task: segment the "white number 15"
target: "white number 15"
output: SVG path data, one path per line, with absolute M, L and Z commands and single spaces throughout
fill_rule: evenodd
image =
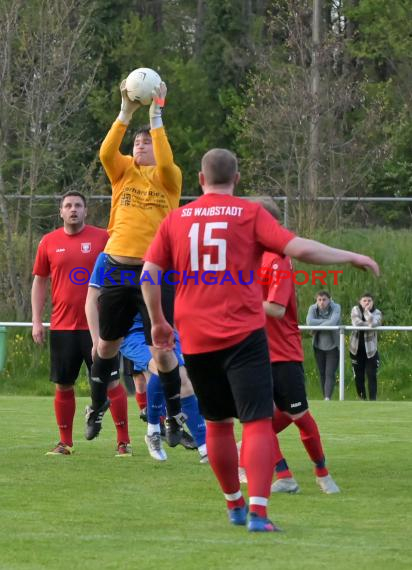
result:
M 217 263 L 211 263 L 211 254 L 204 254 L 202 266 L 204 270 L 219 271 L 226 269 L 226 259 L 227 243 L 225 239 L 221 238 L 213 238 L 212 235 L 213 230 L 220 229 L 227 229 L 228 225 L 228 222 L 213 222 L 209 223 L 206 223 L 205 226 L 202 244 L 204 246 L 213 246 L 217 247 L 218 261 Z M 199 235 L 200 223 L 193 223 L 189 232 L 190 242 L 191 271 L 199 271 Z

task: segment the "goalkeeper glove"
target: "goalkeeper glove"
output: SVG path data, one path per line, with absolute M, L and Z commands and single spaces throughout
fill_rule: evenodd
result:
M 121 109 L 118 118 L 121 122 L 128 125 L 132 117 L 134 112 L 141 107 L 140 103 L 136 101 L 131 101 L 127 94 L 126 85 L 126 80 L 123 80 L 120 85 L 120 89 L 122 100 L 121 105 Z
M 150 106 L 149 113 L 150 123 L 151 129 L 159 128 L 163 126 L 162 117 L 162 110 L 164 106 L 167 92 L 167 88 L 165 83 L 161 82 L 159 86 L 153 90 L 152 94 L 153 100 Z

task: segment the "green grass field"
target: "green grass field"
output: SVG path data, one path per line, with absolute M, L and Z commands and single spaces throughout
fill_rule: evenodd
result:
M 269 514 L 285 531 L 280 535 L 249 535 L 244 528 L 228 526 L 222 497 L 209 467 L 198 464 L 198 454 L 181 448 L 168 450 L 169 461 L 158 465 L 149 456 L 143 441 L 144 424 L 138 420 L 134 401 L 129 399 L 134 456 L 126 459 L 114 457 L 114 429 L 109 413 L 105 418 L 101 438 L 87 443 L 82 436 L 84 399 L 79 399 L 75 426 L 76 454 L 71 457 L 47 457 L 43 454 L 57 441 L 51 398 L 2 396 L 0 400 L 0 570 L 66 570 L 226 569 L 230 570 L 269 569 L 400 569 L 412 567 L 412 510 L 411 499 L 412 459 L 410 434 L 412 402 L 312 402 L 311 406 L 322 432 L 329 465 L 342 490 L 341 495 L 325 496 L 317 489 L 310 464 L 293 426 L 281 436 L 282 448 L 302 488 L 302 493 L 294 496 L 273 496 Z

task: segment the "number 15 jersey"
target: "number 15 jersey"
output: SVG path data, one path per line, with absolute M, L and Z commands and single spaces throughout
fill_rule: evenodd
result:
M 177 285 L 175 304 L 175 322 L 180 335 L 183 354 L 195 354 L 219 350 L 232 346 L 243 340 L 253 331 L 263 327 L 265 323 L 261 282 L 258 273 L 263 252 L 270 251 L 281 254 L 294 234 L 281 226 L 260 204 L 229 195 L 206 194 L 193 202 L 170 213 L 162 223 L 144 258 L 166 270 L 168 279 Z

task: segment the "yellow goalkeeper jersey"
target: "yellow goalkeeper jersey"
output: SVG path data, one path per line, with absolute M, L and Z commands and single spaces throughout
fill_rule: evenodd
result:
M 100 148 L 100 159 L 112 185 L 112 200 L 108 231 L 110 237 L 104 251 L 109 254 L 130 257 L 142 258 L 151 242 L 161 222 L 171 210 L 178 207 L 181 194 L 182 180 L 181 169 L 173 162 L 173 154 L 163 127 L 151 130 L 154 154 L 157 166 L 139 166 L 135 164 L 133 157 L 121 154 L 119 148 L 127 128 L 121 121 L 115 120 Z

